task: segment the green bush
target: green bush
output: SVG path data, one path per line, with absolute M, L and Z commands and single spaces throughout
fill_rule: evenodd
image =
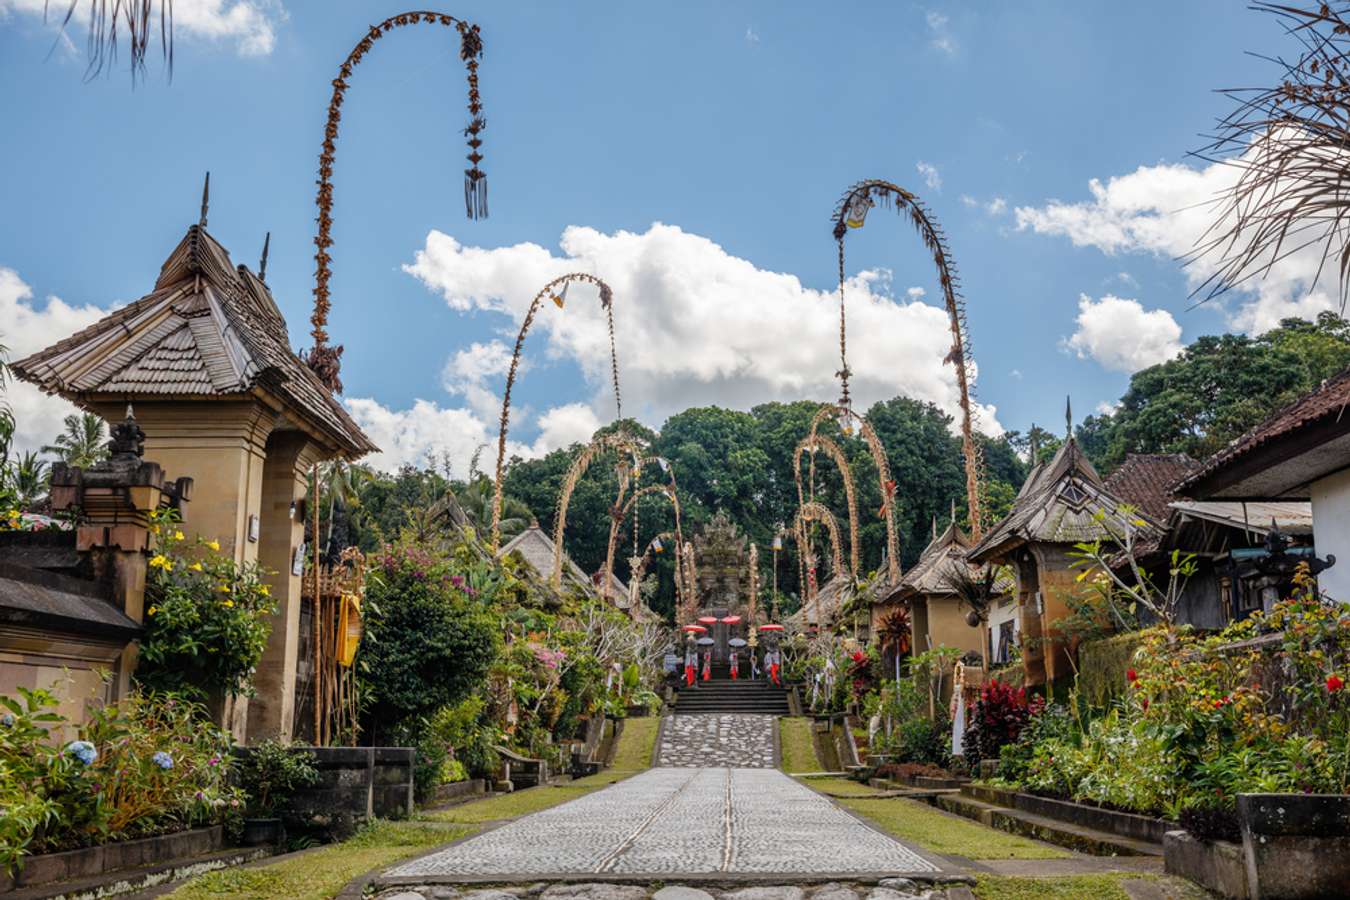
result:
M 189 693 L 203 699 L 218 693 L 253 695 L 253 674 L 267 644 L 276 604 L 258 566 L 238 563 L 221 553 L 218 541 L 199 538 L 190 543 L 178 527 L 176 511 L 170 510 L 156 516 L 151 527 L 159 548 L 149 561 L 150 573 L 146 589 L 145 629 L 135 676 L 137 684 L 151 691 Z
M 320 779 L 316 768 L 317 756 L 313 753 L 276 740 L 269 739 L 252 747 L 244 754 L 239 765 L 240 781 L 249 798 L 248 814 L 253 817 L 270 818 L 289 805 L 290 795 L 299 788 L 312 785 Z
M 476 598 L 476 593 L 446 554 L 426 545 L 405 541 L 386 546 L 373 557 L 373 570 L 368 574 L 365 631 L 357 663 L 372 736 L 377 740 L 399 733 L 416 734 L 418 720 L 428 717 L 444 706 L 455 704 L 481 688 L 498 649 L 500 624 Z
M 1132 666 L 1133 658 L 1141 643 L 1139 632 L 1128 632 L 1119 635 L 1083 644 L 1079 649 L 1079 674 L 1078 686 L 1081 698 L 1090 705 L 1099 708 L 1105 708 L 1114 700 L 1124 696 L 1128 687 L 1126 672 Z
M 174 831 L 209 823 L 221 823 L 242 813 L 243 795 L 229 783 L 231 768 L 231 736 L 211 726 L 202 707 L 177 697 L 133 695 L 91 711 L 88 722 L 78 730 L 55 710 L 59 701 L 49 691 L 18 689 L 17 697 L 0 697 L 0 849 L 0 871 L 16 872 L 24 856 Z

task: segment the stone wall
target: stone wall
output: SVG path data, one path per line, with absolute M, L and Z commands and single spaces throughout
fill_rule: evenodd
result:
M 314 786 L 297 792 L 292 799 L 293 807 L 302 818 L 350 816 L 355 822 L 371 818 L 400 819 L 411 817 L 414 809 L 413 788 L 414 749 L 390 747 L 322 748 L 298 748 L 315 753 L 320 779 Z M 247 748 L 237 748 L 236 754 L 244 758 L 251 751 Z

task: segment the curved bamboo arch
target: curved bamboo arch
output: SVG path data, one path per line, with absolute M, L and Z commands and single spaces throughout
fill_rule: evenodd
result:
M 686 589 L 684 598 L 685 606 L 680 612 L 679 618 L 687 624 L 693 621 L 698 607 L 698 584 L 694 550 L 692 543 L 686 542 L 683 546 L 682 550 Z
M 353 71 L 377 40 L 397 27 L 422 23 L 456 28 L 460 37 L 460 57 L 467 69 L 469 124 L 463 131 L 470 151 L 467 157 L 471 165 L 465 172 L 465 198 L 467 215 L 471 219 L 487 217 L 487 186 L 485 173 L 480 169 L 482 140 L 480 136 L 485 127 L 478 81 L 478 67 L 483 49 L 479 26 L 441 12 L 409 11 L 392 16 L 373 26 L 351 51 L 340 66 L 338 77 L 334 79 L 319 160 L 319 174 L 316 202 L 318 211 L 315 262 L 314 307 L 311 318 L 314 347 L 305 355 L 305 361 L 330 391 L 341 393 L 342 387 L 339 375 L 342 347 L 328 347 L 326 325 L 331 304 L 329 299 L 330 261 L 333 192 L 332 177 L 342 107 Z
M 899 542 L 894 513 L 894 501 L 895 485 L 884 448 L 869 421 L 842 404 L 826 404 L 813 416 L 806 441 L 819 440 L 818 430 L 821 422 L 828 417 L 837 421 L 841 419 L 851 423 L 856 421 L 863 438 L 867 444 L 877 471 L 883 506 L 880 515 L 885 520 L 887 541 L 887 572 L 890 584 L 898 583 L 901 573 L 899 561 Z
M 638 591 L 641 581 L 645 576 L 647 567 L 654 555 L 651 541 L 630 574 L 630 599 L 634 604 L 635 610 L 638 597 Z M 676 565 L 675 582 L 677 595 L 675 608 L 679 609 L 684 599 L 680 591 L 680 581 L 681 577 L 679 560 L 680 552 L 678 540 L 672 532 L 666 531 L 658 534 L 653 540 L 661 540 L 670 541 L 675 548 Z
M 854 482 L 847 460 L 839 446 L 825 435 L 813 434 L 801 439 L 794 452 L 793 465 L 800 507 L 805 504 L 807 493 L 814 499 L 815 450 L 822 449 L 834 460 L 843 477 L 849 516 L 849 532 L 850 570 L 854 578 L 858 577 L 860 565 L 859 544 L 859 524 Z M 803 491 L 801 469 L 801 455 L 810 452 L 811 460 L 809 493 Z
M 658 493 L 668 497 L 674 511 L 676 534 L 682 539 L 681 511 L 674 483 L 658 485 L 649 485 L 639 488 L 632 493 L 618 510 L 611 515 L 611 527 L 607 547 L 605 567 L 603 571 L 604 584 L 608 584 L 613 568 L 613 559 L 619 531 L 625 518 L 641 497 Z M 623 492 L 621 487 L 621 497 Z
M 525 338 L 544 299 L 551 296 L 561 306 L 559 290 L 565 292 L 567 286 L 574 282 L 590 283 L 598 287 L 601 306 L 606 312 L 610 342 L 612 375 L 616 406 L 616 420 L 621 418 L 621 401 L 612 312 L 613 291 L 601 278 L 585 273 L 570 273 L 549 281 L 533 298 L 516 339 L 506 384 L 500 422 L 498 454 L 495 471 L 495 483 L 491 537 L 491 550 L 495 554 L 500 544 L 500 524 L 503 496 L 503 475 L 509 420 L 511 395 Z
M 956 366 L 962 413 L 962 445 L 965 462 L 969 522 L 972 536 L 978 540 L 984 526 L 980 491 L 983 474 L 983 454 L 974 436 L 976 418 L 973 381 L 970 370 L 973 357 L 966 319 L 965 302 L 959 290 L 959 279 L 945 235 L 937 224 L 933 215 L 916 195 L 888 181 L 873 179 L 854 184 L 842 197 L 833 215 L 833 235 L 838 245 L 840 311 L 840 339 L 842 392 L 841 405 L 849 406 L 848 381 L 849 371 L 846 361 L 844 298 L 845 271 L 844 256 L 844 238 L 850 228 L 861 227 L 868 211 L 878 199 L 884 205 L 894 204 L 899 212 L 906 212 L 926 247 L 932 253 L 944 299 L 952 336 L 951 350 L 945 360 Z
M 794 524 L 797 531 L 796 537 L 803 556 L 810 553 L 805 535 L 805 525 L 810 522 L 819 522 L 826 526 L 830 541 L 834 576 L 841 576 L 844 572 L 842 545 L 837 521 L 831 512 L 823 505 L 814 501 L 808 501 L 799 508 Z
M 638 440 L 624 431 L 615 431 L 597 437 L 584 449 L 569 469 L 559 493 L 555 511 L 554 538 L 554 557 L 551 578 L 555 590 L 561 586 L 562 560 L 565 525 L 571 497 L 579 480 L 586 472 L 596 456 L 610 450 L 627 455 L 635 460 L 639 459 L 644 448 Z

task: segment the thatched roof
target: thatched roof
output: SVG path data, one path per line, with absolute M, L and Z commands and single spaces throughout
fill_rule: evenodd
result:
M 152 292 L 71 336 L 12 365 L 17 376 L 84 407 L 99 400 L 260 398 L 294 420 L 296 424 L 353 458 L 378 450 L 309 368 L 291 351 L 286 324 L 266 284 L 241 264 L 236 269 L 227 252 L 201 225 L 192 225 L 165 262 Z

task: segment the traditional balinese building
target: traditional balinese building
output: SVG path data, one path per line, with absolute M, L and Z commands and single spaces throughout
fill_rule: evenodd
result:
M 535 520 L 531 525 L 512 538 L 498 552 L 499 558 L 514 555 L 527 565 L 542 583 L 550 583 L 553 572 L 556 544 Z M 564 550 L 562 557 L 562 587 L 564 591 L 571 590 L 603 596 L 619 608 L 631 612 L 628 588 L 621 579 L 611 573 L 609 591 L 601 591 L 599 581 L 601 576 L 589 577 Z
M 164 507 L 184 508 L 193 487 L 190 478 L 167 482 L 159 465 L 142 460 L 143 434 L 128 410 L 127 418 L 113 427 L 108 458 L 83 471 L 58 462 L 53 468 L 51 496 L 53 511 L 61 515 L 79 509 L 83 516 L 77 527 L 57 525 L 36 530 L 0 530 L 0 695 L 14 695 L 17 688 L 52 690 L 61 705 L 59 712 L 76 725 L 83 722 L 86 705 L 115 701 L 128 690 L 142 628 L 148 557 L 151 547 L 148 515 Z
M 912 636 L 912 653 L 918 654 L 939 646 L 953 647 L 985 658 L 983 630 L 978 620 L 973 627 L 967 619 L 973 610 L 963 604 L 960 589 L 962 582 L 980 578 L 979 570 L 968 563 L 967 556 L 972 541 L 953 521 L 939 535 L 934 524 L 934 536 L 917 561 L 891 590 L 886 599 L 887 604 L 904 603 L 909 605 Z
M 167 471 L 195 479 L 196 495 L 185 513 L 185 529 L 215 540 L 239 562 L 257 562 L 267 571 L 272 593 L 280 605 L 255 680 L 256 698 L 235 703 L 224 714 L 228 726 L 240 737 L 291 737 L 295 715 L 297 663 L 301 650 L 301 578 L 304 562 L 304 501 L 308 475 L 318 462 L 337 458 L 354 459 L 377 449 L 327 388 L 291 349 L 286 324 L 265 281 L 266 252 L 257 274 L 232 262 L 226 250 L 206 230 L 205 196 L 201 216 L 165 260 L 151 292 L 72 336 L 11 366 L 19 377 L 114 422 L 132 402 L 144 437 L 144 452 Z
M 1082 588 L 1071 552 L 1077 544 L 1109 536 L 1098 515 L 1119 516 L 1122 502 L 1112 495 L 1073 437 L 1069 436 L 1050 461 L 1036 465 L 1027 477 L 1008 516 L 988 532 L 966 555 L 969 562 L 980 567 L 991 563 L 1011 566 L 1015 579 L 1020 642 L 1027 685 L 1047 684 L 1072 675 L 1069 654 L 1074 651 L 1055 629 L 1055 623 L 1071 612 L 1071 602 Z
M 1350 402 L 1350 369 L 1279 411 L 1211 457 L 1177 487 L 1180 494 L 1199 501 L 1226 501 L 1247 506 L 1243 522 L 1255 522 L 1249 506 L 1256 501 L 1304 501 L 1310 503 L 1316 551 L 1326 563 L 1338 558 L 1344 562 L 1329 566 L 1317 576 L 1321 592 L 1343 602 L 1350 602 L 1350 550 L 1350 417 L 1344 413 Z

